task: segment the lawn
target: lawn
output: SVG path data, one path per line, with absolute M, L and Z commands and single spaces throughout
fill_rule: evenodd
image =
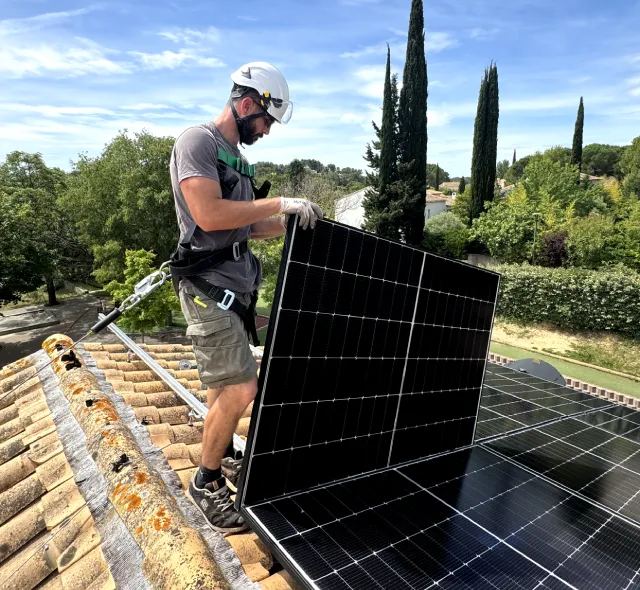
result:
M 540 353 L 547 352 L 630 375 L 640 377 L 640 340 L 609 333 L 577 333 L 558 330 L 546 325 L 523 325 L 496 318 L 492 336 L 493 341 Z
M 552 364 L 561 374 L 605 388 L 636 397 L 640 397 L 640 383 L 615 375 L 575 364 L 568 361 L 564 361 L 539 353 L 533 353 L 527 350 L 504 344 L 492 341 L 490 347 L 491 352 L 517 360 L 521 359 L 534 357 Z

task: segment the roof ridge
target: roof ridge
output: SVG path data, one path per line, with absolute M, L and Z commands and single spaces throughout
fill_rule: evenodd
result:
M 208 547 L 198 532 L 190 526 L 158 473 L 147 460 L 132 433 L 124 423 L 114 404 L 106 393 L 102 391 L 96 378 L 86 366 L 81 355 L 74 349 L 80 365 L 68 368 L 60 358 L 53 361 L 52 368 L 60 380 L 60 388 L 69 402 L 72 412 L 87 438 L 87 447 L 106 481 L 109 499 L 144 554 L 143 571 L 152 586 L 189 590 L 198 588 L 227 589 L 229 586 Z M 52 359 L 60 348 L 74 345 L 66 335 L 56 334 L 44 341 L 43 348 Z

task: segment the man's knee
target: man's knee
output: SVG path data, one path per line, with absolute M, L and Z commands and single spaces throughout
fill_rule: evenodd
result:
M 257 379 L 253 379 L 247 382 L 224 387 L 220 396 L 224 396 L 224 404 L 233 407 L 237 413 L 241 414 L 254 399 L 257 393 Z
M 255 398 L 257 393 L 258 385 L 255 379 L 251 381 L 244 384 L 243 385 L 242 391 L 240 396 L 242 408 L 242 412 Z

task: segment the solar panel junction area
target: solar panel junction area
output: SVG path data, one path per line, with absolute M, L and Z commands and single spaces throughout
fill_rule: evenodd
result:
M 251 427 L 247 444 L 248 454 L 238 495 L 241 513 L 303 587 L 324 589 L 391 588 L 640 588 L 640 414 L 581 393 L 486 361 L 498 285 L 495 274 L 325 221 L 312 232 L 289 227 Z

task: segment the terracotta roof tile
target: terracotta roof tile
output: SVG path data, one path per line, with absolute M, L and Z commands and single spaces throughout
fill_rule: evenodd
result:
M 131 405 L 138 421 L 145 424 L 153 444 L 161 450 L 171 468 L 176 472 L 185 490 L 202 458 L 202 432 L 203 424 L 198 422 L 188 425 L 188 407 L 151 371 L 122 345 L 107 345 L 99 343 L 89 343 L 84 345 L 115 391 L 127 403 Z M 240 560 L 249 579 L 260 582 L 262 588 L 273 590 L 286 590 L 296 586 L 288 574 L 273 564 L 273 559 L 267 548 L 263 546 L 253 532 L 226 537 Z M 191 346 L 173 345 L 142 345 L 144 350 L 197 397 L 206 404 L 206 393 L 198 379 L 198 370 L 179 370 L 178 361 L 185 359 L 195 362 Z M 241 436 L 247 436 L 252 408 L 251 404 L 239 422 L 236 433 Z
M 0 588 L 31 589 L 47 579 L 39 588 L 86 588 L 100 579 L 104 588 L 115 588 L 114 582 L 103 555 L 99 535 L 93 526 L 93 518 L 73 478 L 71 467 L 67 460 L 38 377 L 30 360 L 24 359 L 0 370 L 0 437 L 2 441 L 0 445 Z M 70 578 L 72 563 L 76 572 L 82 572 L 81 585 L 72 586 L 79 578 Z M 11 391 L 27 378 L 26 384 Z
M 75 589 L 110 590 L 116 587 L 92 513 L 74 478 L 74 473 L 51 415 L 49 402 L 30 357 L 0 369 L 0 588 L 63 590 Z M 152 588 L 220 588 L 227 587 L 198 531 L 189 525 L 154 469 L 147 462 L 118 413 L 90 370 L 85 367 L 70 369 L 58 358 L 51 365 L 76 420 L 85 432 L 87 448 L 107 482 L 110 501 L 144 554 L 143 572 Z M 88 343 L 85 347 L 118 395 L 131 407 L 138 421 L 145 424 L 152 443 L 159 448 L 185 489 L 202 458 L 202 422 L 189 423 L 188 407 L 141 361 L 119 344 Z M 227 537 L 248 578 L 267 590 L 287 590 L 297 586 L 273 559 L 270 553 L 253 532 Z M 180 370 L 179 360 L 195 361 L 192 348 L 184 345 L 144 345 L 146 351 L 205 404 L 206 394 L 195 369 Z M 42 347 L 53 358 L 57 354 L 56 345 L 71 344 L 67 338 L 59 335 L 46 340 Z M 251 415 L 251 405 L 238 423 L 237 434 L 246 437 Z M 113 467 L 124 451 L 132 465 L 115 474 Z M 12 388 L 26 380 L 16 392 Z

